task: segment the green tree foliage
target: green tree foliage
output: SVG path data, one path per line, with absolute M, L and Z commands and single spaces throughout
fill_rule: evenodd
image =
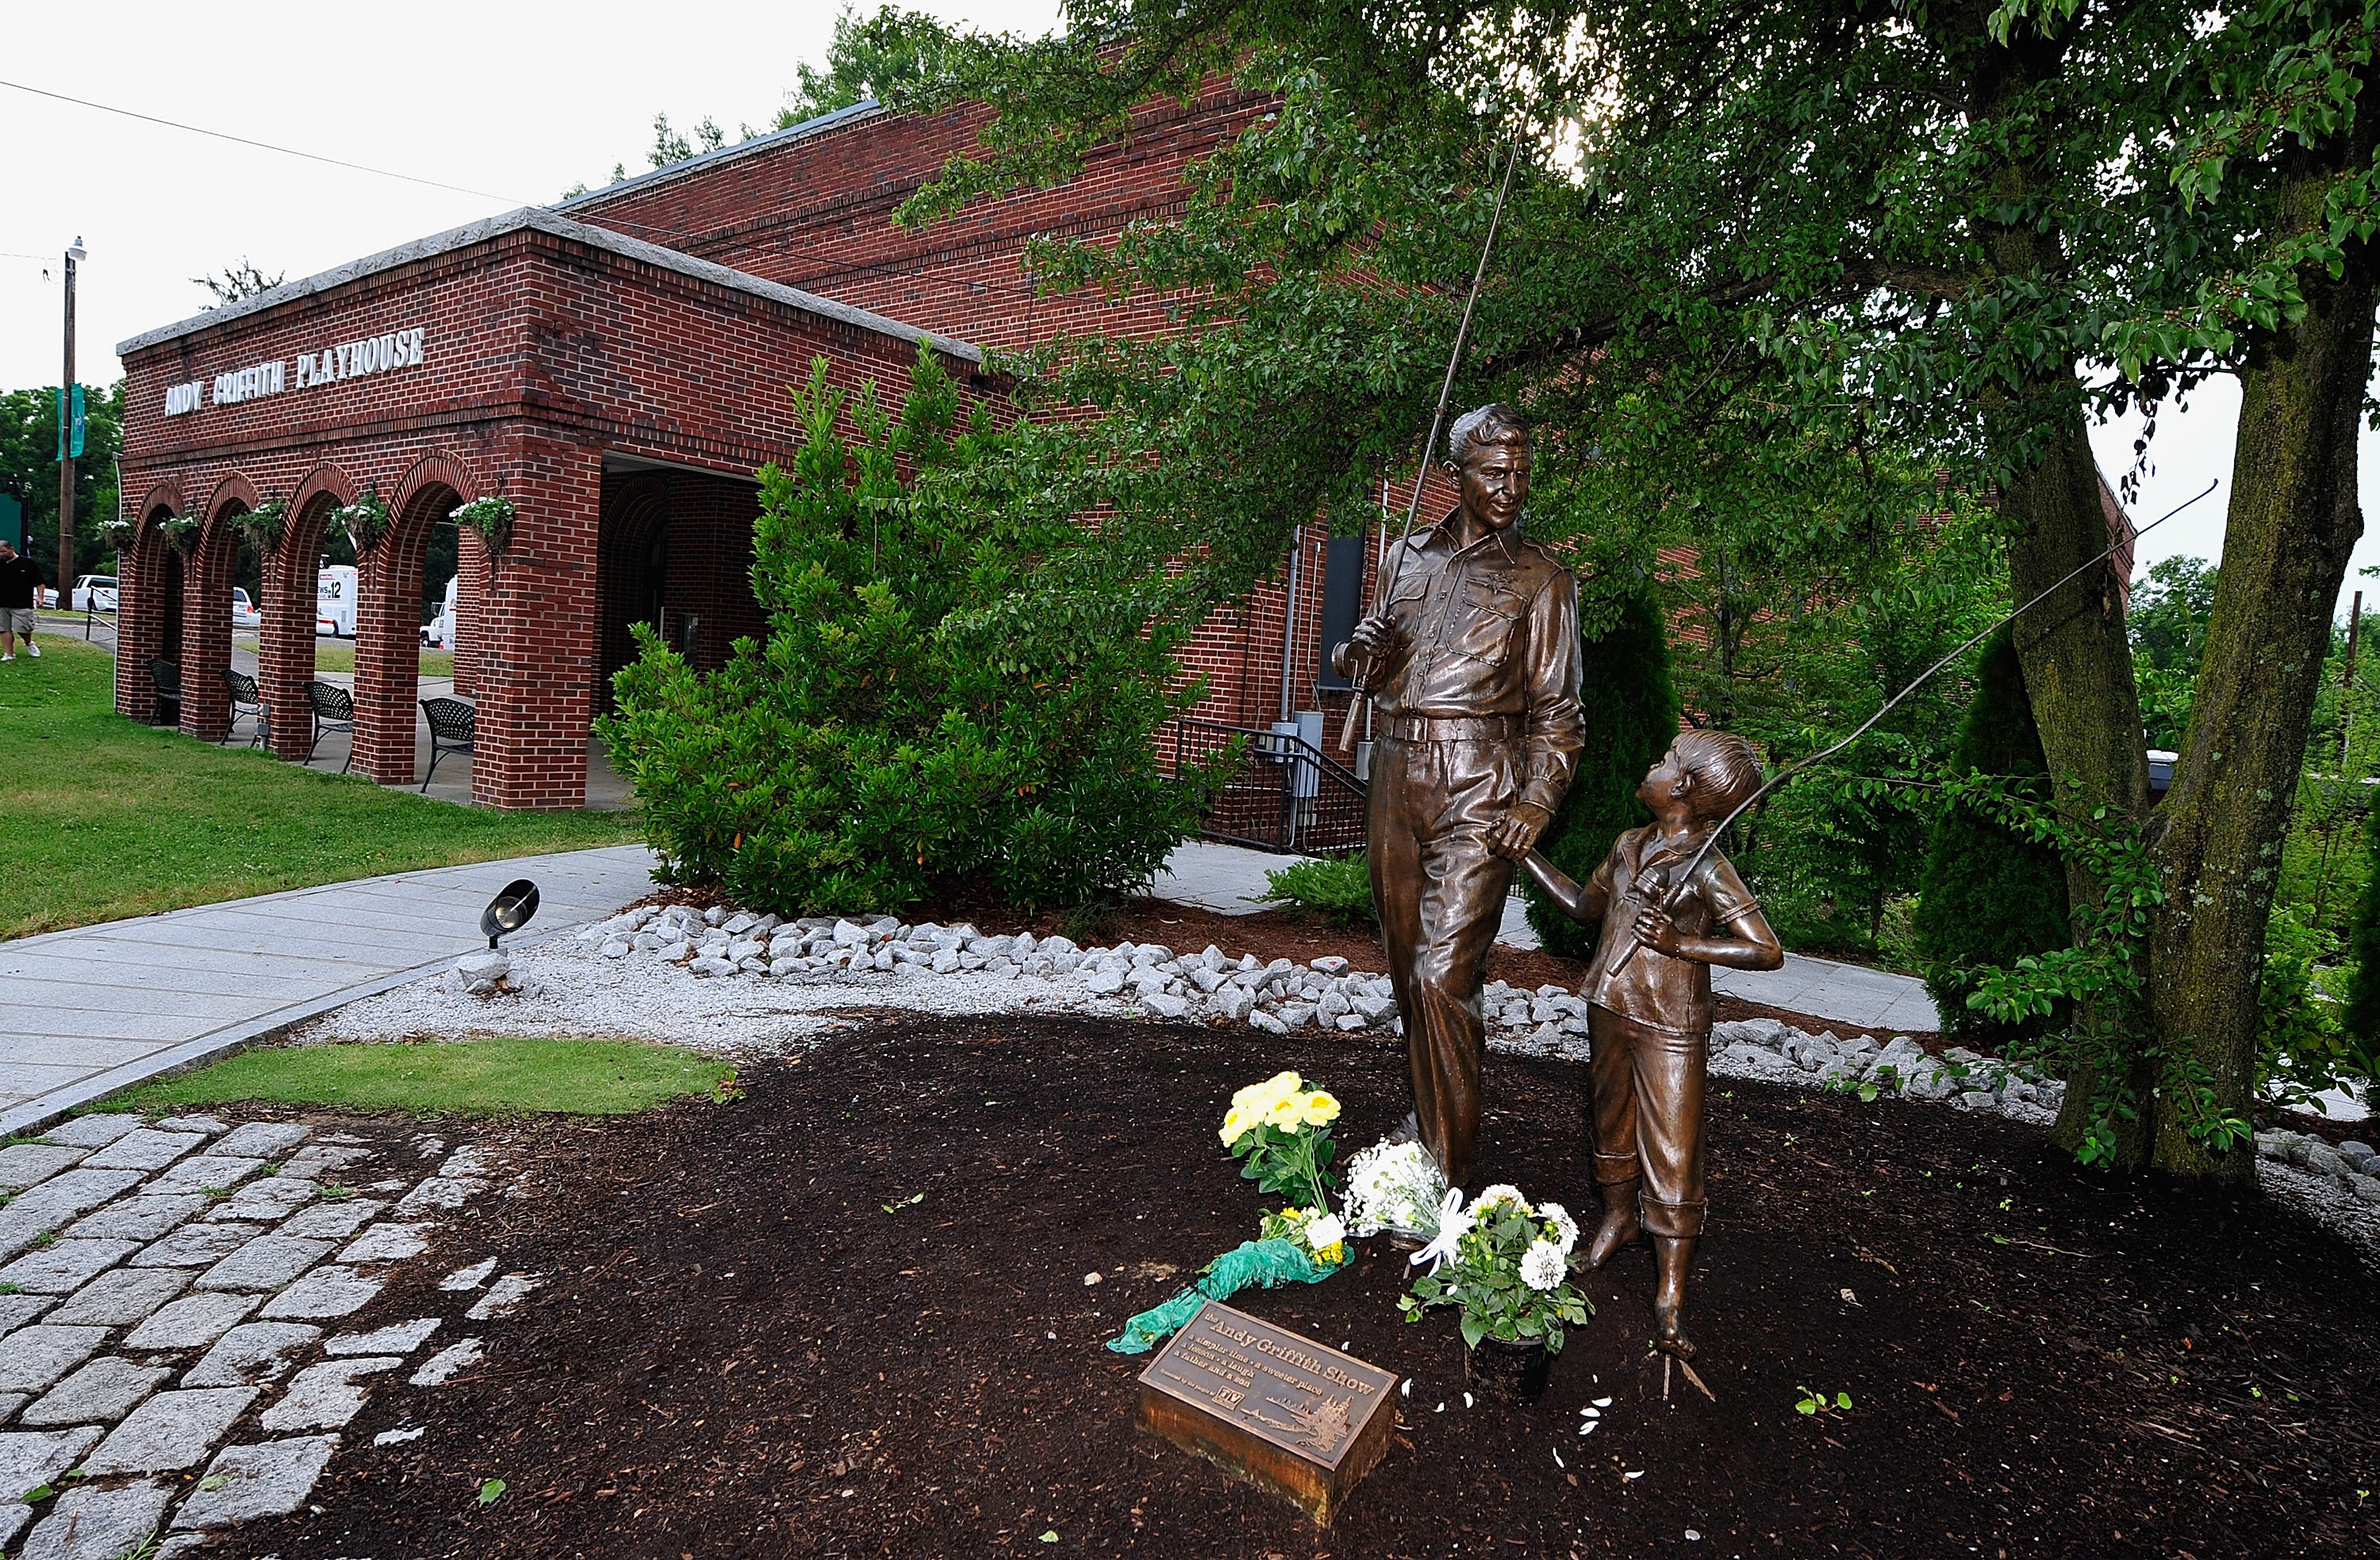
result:
M 2217 568 L 2196 557 L 2176 557 L 2159 561 L 2135 588 L 2127 624 L 2131 637 L 2143 724 L 2149 747 L 2178 751 L 2188 724 L 2192 695 L 2203 657 L 2218 577 Z
M 962 424 L 956 388 L 922 348 L 908 396 L 897 409 L 880 405 L 871 381 L 851 396 L 830 386 L 824 359 L 795 399 L 806 435 L 788 469 L 764 467 L 752 579 L 770 624 L 766 642 L 739 641 L 721 671 L 699 675 L 656 636 L 643 633 L 641 658 L 615 677 L 619 712 L 599 727 L 645 808 L 649 834 L 674 880 L 716 882 L 739 901 L 794 914 L 888 912 L 935 893 L 1029 905 L 1085 906 L 1146 884 L 1174 845 L 1193 833 L 1209 774 L 1173 779 L 1160 771 L 1152 733 L 1200 696 L 1172 657 L 1183 631 L 1109 562 L 1095 532 L 1023 506 L 1003 434 L 981 412 Z
M 2365 1058 L 2366 1072 L 2380 1070 L 2380 806 L 2367 813 L 2363 840 L 2367 861 L 2367 879 L 2349 932 L 2347 950 L 2352 964 L 2340 1024 Z
M 56 388 L 44 387 L 0 393 L 0 490 L 15 494 L 22 502 L 30 553 L 53 586 L 56 581 L 58 484 Z M 115 458 L 121 448 L 124 385 L 120 380 L 105 390 L 86 386 L 86 446 L 76 470 L 75 570 L 79 574 L 105 572 L 115 566 L 114 550 L 100 528 L 117 510 Z
M 1619 833 L 1652 821 L 1635 790 L 1679 731 L 1680 703 L 1672 682 L 1664 613 L 1653 592 L 1641 589 L 1621 599 L 1609 623 L 1597 633 L 1581 630 L 1582 697 L 1585 741 L 1571 788 L 1538 847 L 1554 865 L 1583 883 L 1599 866 Z M 1570 920 L 1531 879 L 1524 885 L 1529 922 L 1546 949 L 1573 959 L 1591 956 L 1600 928 Z
M 927 18 L 907 17 L 891 6 L 883 8 L 872 26 L 863 22 L 846 4 L 837 15 L 824 67 L 796 64 L 797 84 L 776 116 L 775 128 L 785 128 L 832 111 L 918 90 L 936 80 L 948 67 L 952 49 L 945 34 Z
M 2070 938 L 2066 874 L 2056 850 L 2012 828 L 1992 811 L 1970 803 L 1953 803 L 1940 813 L 1925 865 L 1913 929 L 1929 991 L 1942 1017 L 1944 1032 L 1965 1044 L 1997 1053 L 2038 1035 L 2053 1019 L 2039 1015 L 2005 1024 L 1969 1006 L 1977 967 L 2012 966 L 2021 959 L 2066 946 Z M 1953 771 L 2038 783 L 2048 773 L 2010 633 L 2002 628 L 1984 647 L 1975 697 L 1961 728 L 1951 761 Z

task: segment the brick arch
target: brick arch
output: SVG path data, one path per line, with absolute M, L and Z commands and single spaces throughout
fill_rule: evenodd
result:
M 389 527 L 360 562 L 361 590 L 358 617 L 355 684 L 357 768 L 382 783 L 411 784 L 418 757 L 417 707 L 422 577 L 431 529 L 478 489 L 468 468 L 457 457 L 434 452 L 416 462 L 397 481 L 389 502 Z
M 182 623 L 176 658 L 181 665 L 181 731 L 189 735 L 212 742 L 223 737 L 231 714 L 224 673 L 232 666 L 231 592 L 242 538 L 232 520 L 260 507 L 264 501 L 255 482 L 237 471 L 223 478 L 208 494 L 202 510 L 203 526 L 184 564 Z
M 447 505 L 448 510 L 480 496 L 480 486 L 462 459 L 443 452 L 432 452 L 421 457 L 399 478 L 388 501 L 393 526 L 397 517 L 409 512 L 424 490 L 442 486 L 456 494 L 455 502 Z M 433 518 L 443 519 L 445 512 L 442 511 Z
M 155 719 L 156 699 L 147 663 L 153 657 L 176 655 L 177 649 L 168 647 L 168 636 L 177 636 L 180 608 L 178 585 L 169 556 L 172 550 L 158 522 L 184 512 L 177 483 L 160 482 L 141 500 L 131 539 L 118 549 L 118 603 L 115 708 L 124 717 L 147 723 Z
M 260 647 L 260 692 L 269 708 L 277 714 L 271 723 L 271 747 L 277 756 L 291 761 L 303 761 L 312 736 L 308 684 L 314 679 L 318 567 L 330 510 L 354 502 L 362 489 L 342 467 L 327 462 L 315 466 L 298 485 L 290 496 L 280 545 L 266 564 L 267 590 Z

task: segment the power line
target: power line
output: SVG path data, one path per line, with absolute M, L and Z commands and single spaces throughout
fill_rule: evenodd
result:
M 544 204 L 466 187 L 230 134 L 11 81 L 0 80 L 0 86 L 79 106 L 265 151 L 515 206 Z

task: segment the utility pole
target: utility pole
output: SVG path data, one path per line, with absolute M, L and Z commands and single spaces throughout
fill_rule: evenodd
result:
M 76 344 L 75 287 L 78 263 L 88 255 L 79 235 L 65 252 L 63 370 L 59 404 L 59 526 L 56 574 L 61 610 L 70 604 L 74 557 L 76 455 L 80 453 L 71 427 L 76 384 Z M 39 588 L 35 591 L 38 608 Z

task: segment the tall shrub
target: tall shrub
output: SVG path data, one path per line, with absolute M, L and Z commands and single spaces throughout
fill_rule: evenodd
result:
M 805 434 L 789 469 L 763 468 L 752 583 L 770 623 L 766 642 L 739 641 L 721 671 L 701 675 L 655 635 L 639 629 L 640 658 L 615 677 L 619 711 L 601 727 L 647 812 L 649 835 L 673 880 L 720 883 L 736 901 L 788 913 L 872 913 L 951 893 L 1029 906 L 1086 904 L 1145 885 L 1173 846 L 1195 831 L 1205 771 L 1177 780 L 1159 769 L 1152 733 L 1198 697 L 1171 654 L 1181 635 L 1135 578 L 1116 574 L 1089 530 L 1026 502 L 1003 434 L 981 414 L 961 425 L 956 389 L 922 348 L 907 398 L 896 410 L 880 405 L 871 381 L 852 396 L 829 387 L 824 358 L 794 399 Z
M 2053 848 L 2034 842 L 1968 803 L 1952 803 L 1935 826 L 1913 927 L 1930 994 L 1941 1014 L 1944 1033 L 1990 1050 L 2044 1031 L 2053 1021 L 2047 1017 L 2004 1024 L 1966 1007 L 1977 968 L 2012 966 L 2021 957 L 2067 946 L 2070 934 L 2063 865 Z M 1952 760 L 1954 772 L 2021 777 L 2046 775 L 2046 767 L 2010 631 L 2004 626 L 1986 642 L 1978 671 L 1978 692 L 1961 725 Z
M 1635 795 L 1636 788 L 1676 734 L 1681 707 L 1672 683 L 1663 615 L 1649 588 L 1624 599 L 1611 625 L 1597 637 L 1581 636 L 1582 697 L 1585 740 L 1572 787 L 1539 845 L 1547 858 L 1582 882 L 1598 866 L 1620 832 L 1651 822 L 1651 816 Z M 1566 957 L 1585 958 L 1593 953 L 1599 928 L 1572 922 L 1531 882 L 1526 885 L 1528 920 L 1545 948 Z

